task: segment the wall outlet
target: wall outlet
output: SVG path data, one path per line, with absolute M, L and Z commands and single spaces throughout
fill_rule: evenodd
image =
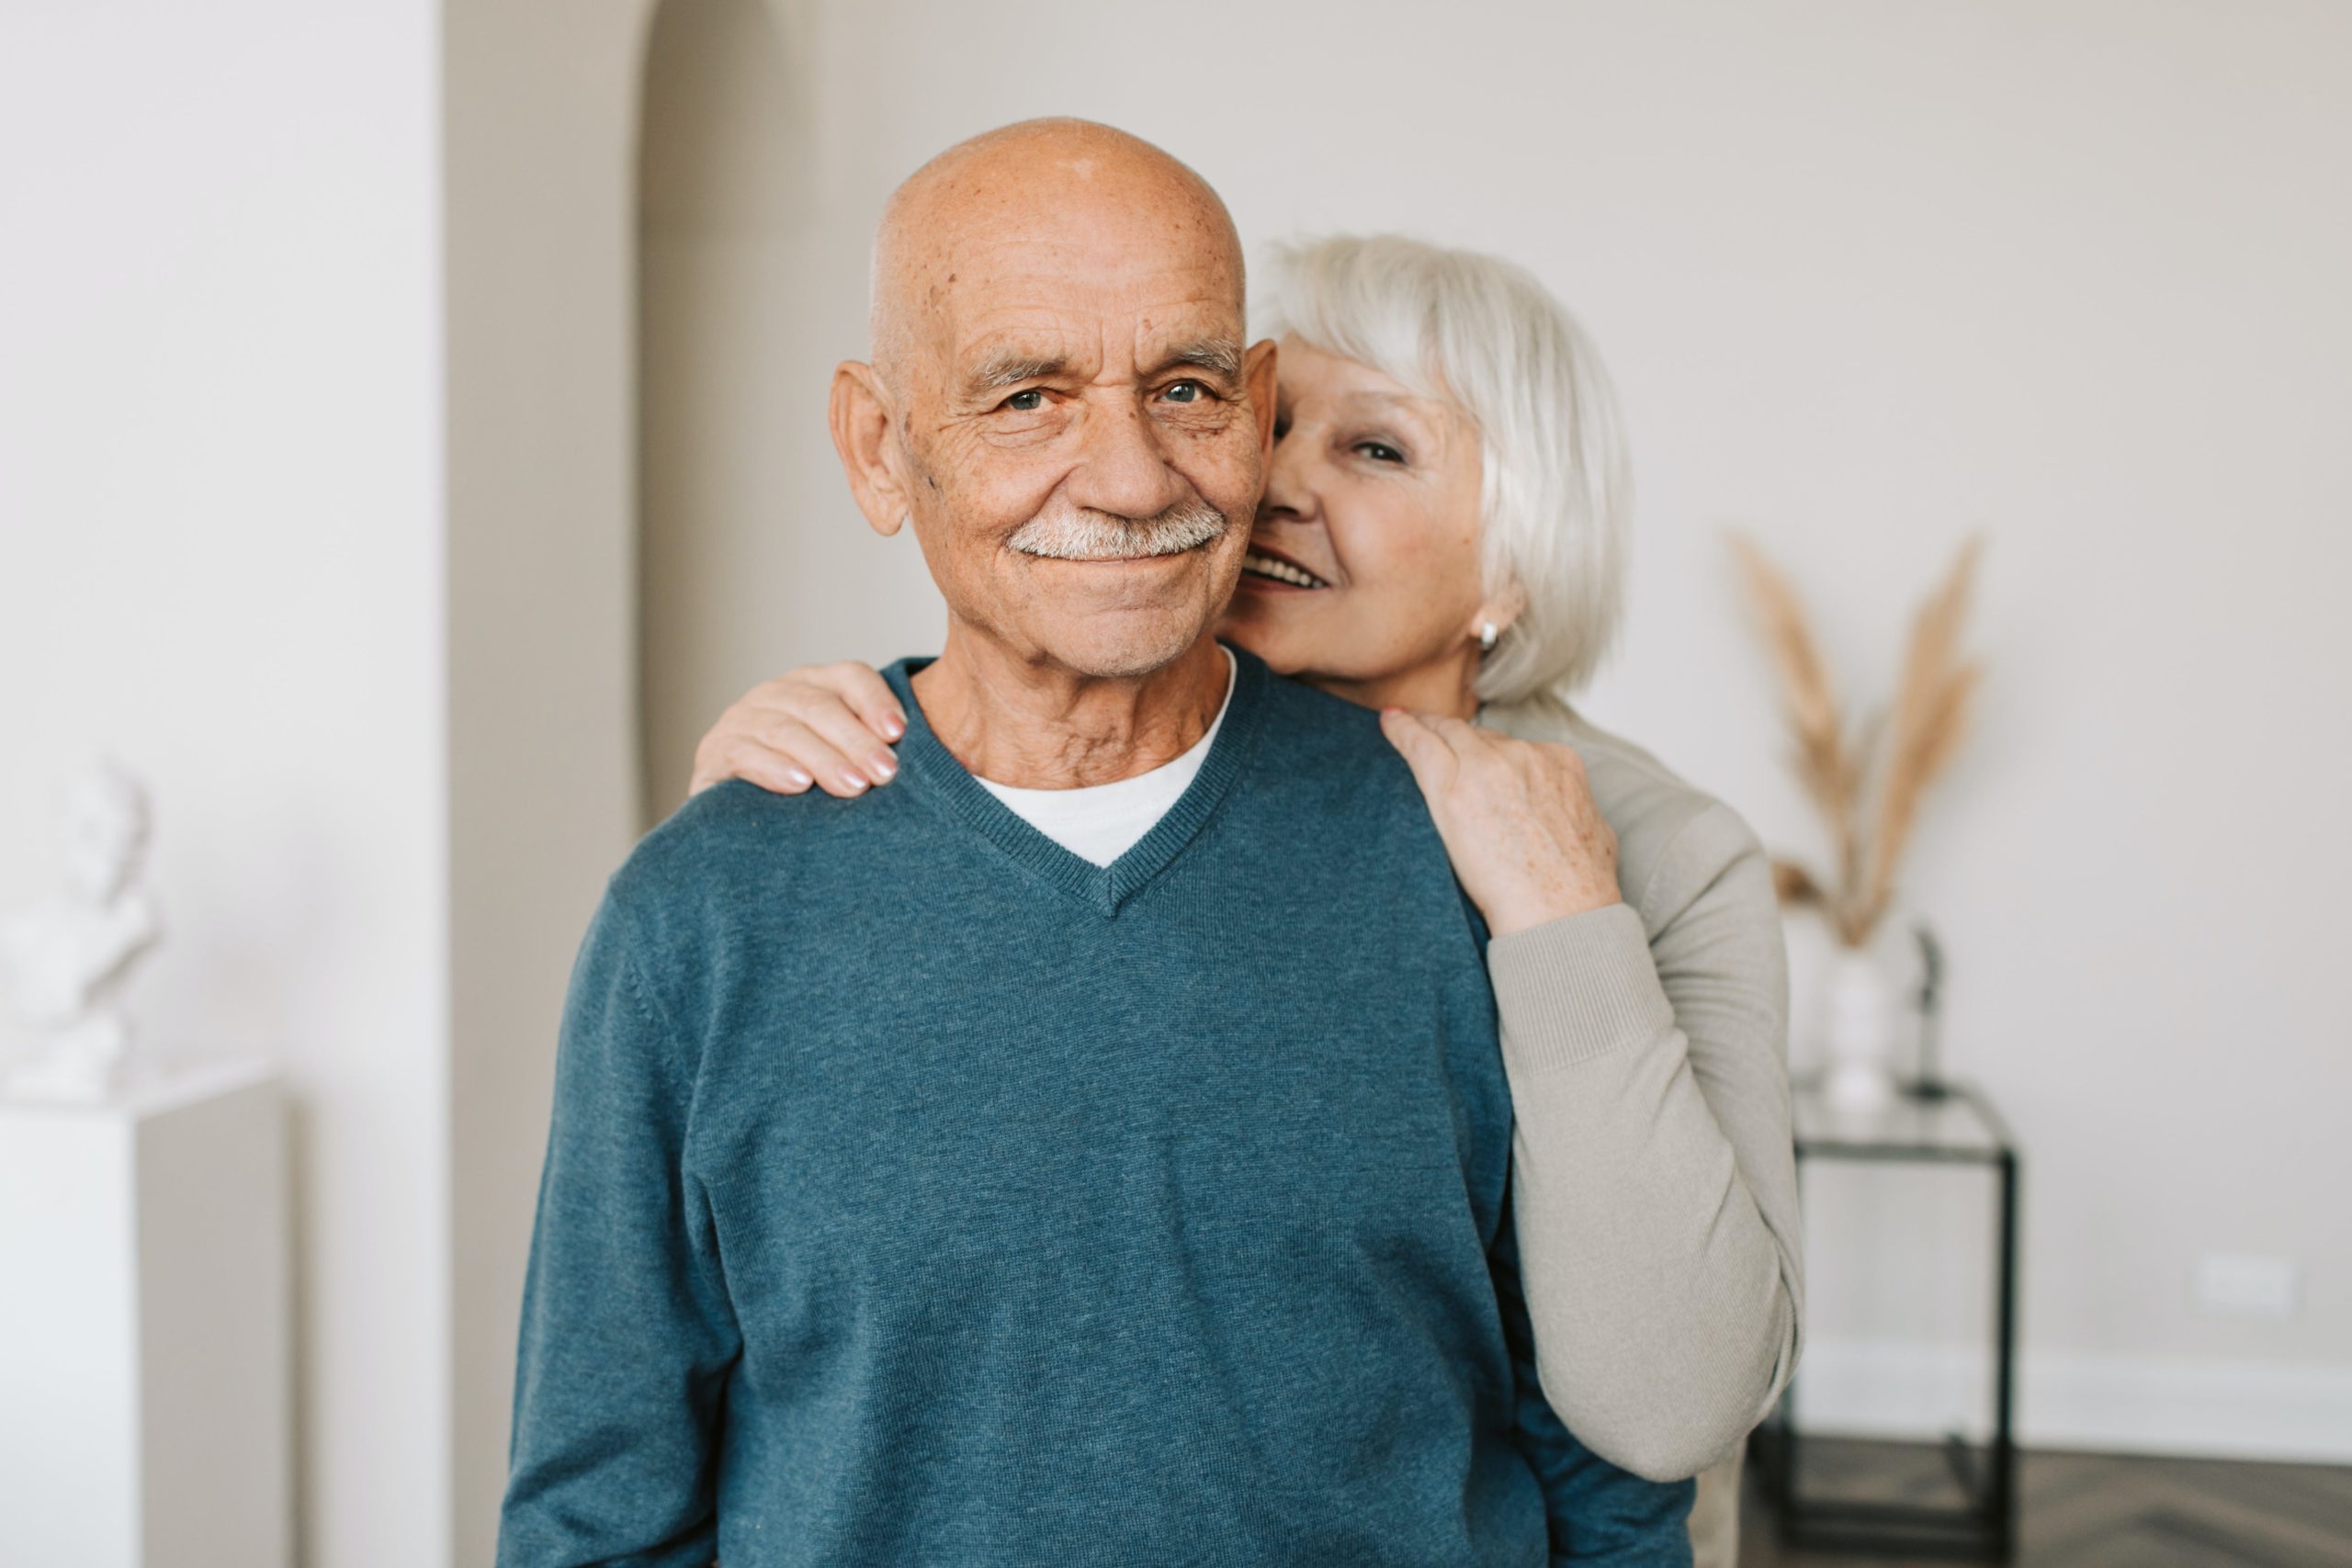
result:
M 2301 1270 L 2294 1259 L 2272 1256 L 2211 1253 L 2199 1257 L 2195 1272 L 2195 1299 L 2199 1310 L 2211 1314 L 2282 1322 L 2294 1318 L 2300 1304 Z

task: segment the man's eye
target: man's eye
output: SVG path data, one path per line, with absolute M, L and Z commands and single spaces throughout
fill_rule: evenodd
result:
M 1005 401 L 1003 406 L 1014 412 L 1035 412 L 1043 407 L 1043 391 L 1038 389 L 1026 389 L 1011 395 Z
M 1397 449 L 1382 442 L 1373 441 L 1364 441 L 1357 444 L 1353 449 L 1377 462 L 1401 464 L 1405 461 L 1404 455 Z
M 1200 400 L 1205 394 L 1205 389 L 1198 381 L 1183 380 L 1170 385 L 1164 393 L 1170 400 L 1182 403 L 1192 403 Z

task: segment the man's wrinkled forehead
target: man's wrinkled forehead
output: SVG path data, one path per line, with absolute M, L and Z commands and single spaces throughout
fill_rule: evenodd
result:
M 1245 314 L 1239 281 L 1210 259 L 1167 258 L 1155 263 L 1090 258 L 1050 246 L 1015 246 L 967 258 L 944 271 L 922 312 L 922 373 L 955 391 L 975 391 L 1023 379 L 1121 378 L 1182 363 L 1228 380 L 1238 377 Z
M 1091 375 L 1139 367 L 1184 344 L 1215 344 L 1231 346 L 1237 357 L 1246 321 L 1242 278 L 1215 245 L 1171 233 L 1166 244 L 1073 243 L 1051 237 L 996 236 L 979 243 L 944 248 L 917 297 L 913 329 L 932 374 L 958 379 L 1014 356 L 1051 359 L 1068 371 Z
M 1221 202 L 1196 175 L 1156 149 L 1098 127 L 1052 125 L 981 139 L 974 153 L 953 152 L 912 177 L 894 197 L 876 239 L 874 349 L 878 362 L 924 360 L 924 380 L 965 371 L 982 339 L 1044 335 L 1067 341 L 1033 345 L 1039 354 L 1075 355 L 1088 339 L 1094 356 L 1136 358 L 1173 336 L 1239 338 L 1243 328 L 1243 267 L 1238 239 Z

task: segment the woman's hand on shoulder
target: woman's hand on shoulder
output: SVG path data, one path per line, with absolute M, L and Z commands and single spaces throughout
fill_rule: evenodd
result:
M 1617 839 L 1592 798 L 1580 755 L 1565 744 L 1527 741 L 1479 728 L 1463 720 L 1392 708 L 1382 711 L 1382 728 L 1414 773 L 1457 874 L 1496 937 L 1622 901 L 1616 873 Z
M 776 793 L 799 794 L 815 785 L 836 796 L 849 798 L 890 780 L 898 767 L 889 745 L 906 733 L 904 712 L 888 683 L 870 667 L 851 660 L 801 668 L 757 685 L 729 707 L 697 745 L 689 795 L 730 777 L 741 778 Z

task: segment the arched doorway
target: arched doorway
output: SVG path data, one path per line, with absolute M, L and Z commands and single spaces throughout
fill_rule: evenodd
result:
M 638 705 L 642 826 L 656 824 L 684 798 L 695 739 L 743 683 L 771 671 L 762 630 L 775 616 L 777 586 L 798 575 L 793 557 L 792 475 L 808 446 L 790 434 L 812 426 L 822 439 L 822 380 L 812 410 L 806 366 L 791 342 L 796 232 L 806 228 L 808 132 L 788 49 L 763 0 L 664 0 L 653 16 L 647 50 L 638 173 Z

